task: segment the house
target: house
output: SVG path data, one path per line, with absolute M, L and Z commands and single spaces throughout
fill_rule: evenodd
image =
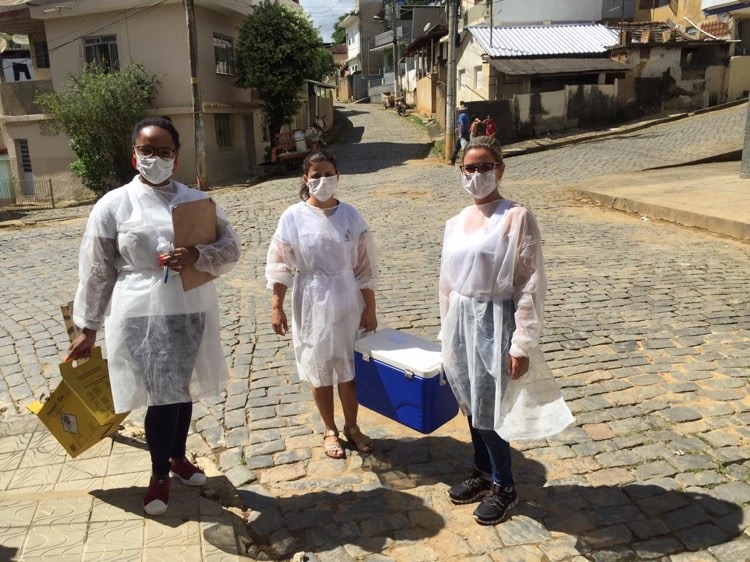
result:
M 729 28 L 728 34 L 733 42 L 731 46 L 725 82 L 725 101 L 732 101 L 747 97 L 750 90 L 750 51 L 750 2 L 746 0 L 702 0 L 700 6 L 703 13 L 707 17 L 713 17 L 721 24 Z M 710 28 L 705 30 L 712 35 L 716 36 L 715 29 Z
M 456 101 L 485 104 L 522 95 L 563 89 L 566 85 L 579 86 L 611 83 L 628 70 L 623 63 L 608 60 L 611 48 L 618 43 L 618 36 L 597 23 L 605 21 L 620 21 L 632 19 L 634 0 L 588 0 L 577 2 L 506 0 L 499 2 L 481 2 L 461 0 L 457 27 L 456 72 L 457 78 Z M 417 88 L 417 109 L 422 113 L 435 116 L 440 125 L 445 127 L 445 103 L 447 72 L 447 30 L 429 29 L 413 39 L 407 51 L 410 56 L 429 45 L 433 64 L 428 74 L 430 81 L 421 80 Z M 500 32 L 510 40 L 526 44 L 540 42 L 550 49 L 513 50 L 513 45 L 501 52 L 494 52 Z M 565 44 L 566 40 L 583 40 L 591 43 L 588 53 Z M 533 30 L 534 38 L 512 28 Z M 563 33 L 555 36 L 551 26 L 557 26 L 555 33 Z M 569 25 L 561 31 L 561 25 Z
M 169 116 L 181 134 L 180 167 L 175 176 L 180 182 L 196 183 L 196 156 L 193 130 L 193 106 L 185 6 L 177 0 L 149 3 L 138 0 L 36 0 L 0 13 L 0 32 L 28 35 L 33 67 L 33 80 L 0 84 L 0 127 L 14 178 L 26 181 L 27 190 L 33 190 L 34 182 L 52 182 L 57 199 L 76 199 L 87 195 L 68 165 L 76 159 L 64 135 L 50 135 L 47 125 L 50 116 L 41 113 L 33 101 L 37 92 L 63 88 L 67 77 L 80 73 L 86 63 L 97 61 L 113 69 L 130 62 L 141 63 L 158 78 L 160 85 L 152 114 Z M 244 175 L 262 161 L 269 140 L 259 100 L 254 91 L 235 86 L 234 50 L 242 20 L 260 0 L 238 2 L 234 0 L 195 0 L 197 79 L 200 86 L 204 127 L 206 174 L 211 184 Z M 290 7 L 301 9 L 295 0 L 280 0 Z
M 342 20 L 339 25 L 346 31 L 347 58 L 341 71 L 338 92 L 339 99 L 346 100 L 358 100 L 368 96 L 368 86 L 370 78 L 382 81 L 383 53 L 379 51 L 371 51 L 370 47 L 375 37 L 385 29 L 385 23 L 380 19 L 374 19 L 383 6 L 381 0 L 355 0 L 355 10 Z
M 636 5 L 633 21 L 615 25 L 621 32 L 621 44 L 614 57 L 628 62 L 633 71 L 619 83 L 619 101 L 624 116 L 663 111 L 680 111 L 698 109 L 737 99 L 737 93 L 728 93 L 729 84 L 733 83 L 738 88 L 742 80 L 737 80 L 740 60 L 731 63 L 730 58 L 734 48 L 730 26 L 713 15 L 703 14 L 700 3 L 684 0 L 645 0 Z M 744 83 L 748 84 L 746 73 Z

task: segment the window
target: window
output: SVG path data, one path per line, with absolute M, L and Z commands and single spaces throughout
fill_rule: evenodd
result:
M 482 67 L 478 66 L 474 68 L 475 87 L 478 89 L 483 87 L 483 76 Z
M 217 146 L 222 147 L 232 147 L 232 137 L 231 116 L 228 114 L 215 114 L 215 120 L 216 138 Z
M 21 164 L 21 168 L 24 173 L 32 173 L 32 170 L 28 140 L 24 139 L 18 139 L 18 157 Z
M 465 89 L 467 85 L 466 82 L 466 73 L 464 69 L 462 69 L 458 71 L 459 82 L 461 89 Z
M 233 39 L 216 33 L 213 36 L 214 51 L 215 55 L 216 73 L 219 74 L 232 76 L 235 74 L 233 44 Z
M 119 70 L 119 61 L 116 37 L 115 35 L 105 35 L 107 36 L 92 37 L 84 38 L 85 56 L 86 64 L 95 63 L 99 64 L 108 70 Z
M 665 6 L 670 4 L 670 0 L 640 0 L 639 9 L 643 10 L 648 9 L 654 9 L 660 7 Z
M 36 61 L 36 68 L 50 68 L 49 54 L 48 50 L 48 46 L 46 41 L 35 41 L 34 44 L 34 49 Z

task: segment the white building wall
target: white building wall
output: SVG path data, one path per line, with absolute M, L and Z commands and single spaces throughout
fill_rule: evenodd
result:
M 578 0 L 572 1 L 550 0 L 495 0 L 493 4 L 493 25 L 504 25 L 526 23 L 540 23 L 546 21 L 561 23 L 562 22 L 594 22 L 602 20 L 602 0 Z M 479 23 L 485 18 L 489 19 L 489 5 L 482 10 L 483 6 L 478 4 L 473 0 L 463 0 L 462 13 L 466 13 L 469 18 L 466 24 Z
M 459 50 L 457 54 L 457 102 L 482 101 L 489 100 L 488 91 L 489 76 L 488 75 L 489 65 L 484 63 L 482 59 L 483 51 L 470 35 Z M 476 69 L 482 67 L 482 75 L 483 79 L 479 85 L 476 82 Z

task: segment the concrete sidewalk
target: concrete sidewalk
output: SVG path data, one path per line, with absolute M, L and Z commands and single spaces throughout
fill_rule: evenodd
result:
M 63 561 L 141 561 L 150 560 L 191 561 L 237 561 L 246 529 L 241 510 L 226 505 L 238 502 L 231 497 L 233 488 L 222 473 L 201 458 L 201 465 L 208 474 L 208 483 L 200 488 L 187 487 L 173 477 L 168 515 L 153 518 L 143 515 L 142 500 L 150 470 L 150 458 L 144 442 L 119 435 L 101 441 L 75 459 L 71 459 L 44 426 L 33 416 L 0 425 L 0 483 L 5 491 L 0 493 L 0 561 L 58 560 Z
M 638 214 L 645 220 L 657 219 L 697 228 L 743 240 L 750 241 L 750 179 L 739 178 L 740 162 L 722 162 L 643 171 L 638 173 L 603 176 L 570 186 L 580 195 L 592 199 L 614 209 Z

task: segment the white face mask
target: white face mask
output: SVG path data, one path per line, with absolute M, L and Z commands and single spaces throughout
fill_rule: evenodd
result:
M 463 188 L 476 199 L 483 199 L 492 193 L 497 187 L 497 179 L 494 170 L 486 173 L 475 173 L 469 176 L 461 173 Z
M 307 185 L 311 195 L 321 202 L 326 202 L 333 196 L 336 191 L 338 183 L 338 176 L 330 176 L 312 179 L 307 182 Z
M 156 156 L 148 158 L 136 154 L 136 168 L 143 178 L 150 183 L 156 185 L 162 184 L 172 176 L 174 165 L 174 160 L 164 160 Z

